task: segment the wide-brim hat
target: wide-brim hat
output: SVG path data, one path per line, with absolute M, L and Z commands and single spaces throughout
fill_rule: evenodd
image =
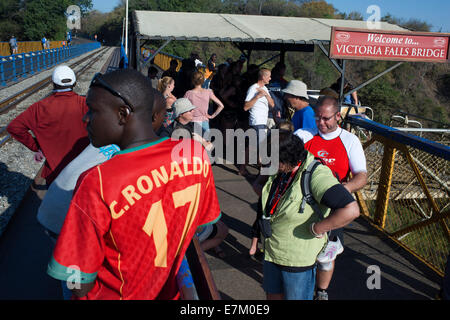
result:
M 304 99 L 309 99 L 309 97 L 307 93 L 307 85 L 303 82 L 299 80 L 291 80 L 287 85 L 282 91 L 282 92 L 290 94 L 294 96 L 301 97 L 306 98 Z
M 184 113 L 192 110 L 196 108 L 197 107 L 193 105 L 189 99 L 185 98 L 179 98 L 174 102 L 172 106 L 173 112 L 173 119 L 175 119 L 179 117 L 180 115 Z
M 72 86 L 76 81 L 76 77 L 74 71 L 69 67 L 65 65 L 62 65 L 55 68 L 52 75 L 52 82 L 60 86 Z

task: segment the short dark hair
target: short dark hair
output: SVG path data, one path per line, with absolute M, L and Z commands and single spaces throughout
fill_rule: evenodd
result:
M 258 80 L 261 80 L 263 76 L 267 73 L 271 73 L 271 71 L 270 70 L 266 68 L 263 68 L 259 70 L 258 75 Z
M 112 88 L 120 92 L 133 106 L 136 112 L 143 112 L 147 114 L 151 117 L 153 111 L 152 110 L 154 102 L 154 91 L 150 79 L 146 77 L 136 70 L 130 69 L 120 69 L 103 75 L 102 74 L 102 79 L 108 83 Z
M 289 130 L 285 130 L 281 129 L 279 132 L 279 163 L 289 164 L 291 166 L 296 166 L 300 162 L 305 160 L 307 155 L 308 151 L 305 150 L 303 141 L 299 137 Z

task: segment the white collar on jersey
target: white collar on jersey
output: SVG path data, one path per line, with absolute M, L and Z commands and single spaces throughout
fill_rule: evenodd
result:
M 343 129 L 339 127 L 337 127 L 337 129 L 335 131 L 328 133 L 325 134 L 320 132 L 317 128 L 317 130 L 320 136 L 325 140 L 331 140 L 337 138 L 341 133 Z

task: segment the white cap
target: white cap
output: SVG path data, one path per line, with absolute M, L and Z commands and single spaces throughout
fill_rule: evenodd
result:
M 62 65 L 55 68 L 52 75 L 52 79 L 53 83 L 54 83 L 61 86 L 69 86 L 73 85 L 76 81 L 76 77 L 75 74 L 71 68 L 65 65 Z

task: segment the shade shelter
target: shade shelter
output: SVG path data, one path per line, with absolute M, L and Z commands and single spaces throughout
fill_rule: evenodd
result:
M 325 46 L 330 45 L 333 31 L 339 28 L 345 28 L 369 32 L 371 31 L 371 23 L 366 21 L 293 17 L 207 13 L 177 12 L 149 11 L 132 11 L 132 44 L 130 50 L 131 66 L 140 71 L 144 70 L 153 57 L 172 41 L 180 40 L 185 41 L 231 42 L 245 54 L 249 63 L 252 50 L 278 51 L 279 53 L 267 61 L 280 55 L 280 61 L 284 61 L 284 54 L 288 51 L 313 51 L 315 46 L 319 47 L 341 74 L 343 80 L 341 85 L 340 96 L 341 104 L 345 96 L 361 88 L 401 65 L 403 61 L 396 59 L 389 59 L 400 61 L 381 73 L 361 84 L 351 91 L 344 93 L 343 90 L 345 74 L 345 59 L 335 59 L 331 58 Z M 145 63 L 141 54 L 141 48 L 152 40 L 164 41 L 162 45 L 154 53 Z M 387 32 L 408 34 L 412 32 L 396 25 L 379 21 L 376 27 L 378 32 Z

